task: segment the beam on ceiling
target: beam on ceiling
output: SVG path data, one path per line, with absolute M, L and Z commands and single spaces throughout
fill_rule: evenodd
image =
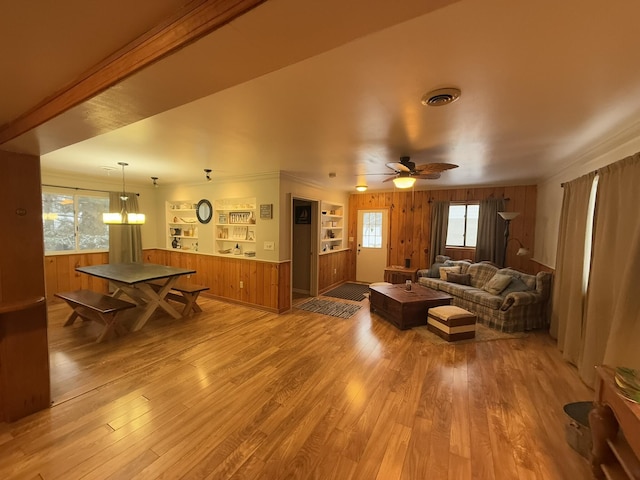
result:
M 209 34 L 261 4 L 267 0 L 195 0 L 188 3 L 178 12 L 164 22 L 123 47 L 87 71 L 75 80 L 14 120 L 0 127 L 0 145 L 21 135 L 104 91 L 151 64 L 169 55 L 204 36 Z

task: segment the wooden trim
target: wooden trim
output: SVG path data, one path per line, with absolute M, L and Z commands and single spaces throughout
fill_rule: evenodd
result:
M 137 72 L 218 29 L 266 1 L 267 0 L 201 0 L 187 3 L 182 9 L 166 21 L 139 37 L 94 66 L 72 82 L 14 120 L 0 127 L 0 145 L 29 131 L 104 91 Z

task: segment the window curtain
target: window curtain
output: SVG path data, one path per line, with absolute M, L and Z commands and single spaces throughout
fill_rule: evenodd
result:
M 595 378 L 594 365 L 603 364 L 640 368 L 640 289 L 638 280 L 640 268 L 640 157 L 639 153 L 598 170 L 598 190 L 596 202 L 590 281 L 587 294 L 584 348 L 582 361 L 578 366 L 581 377 L 589 384 L 593 384 Z
M 485 261 L 490 261 L 499 265 L 503 265 L 504 233 L 502 222 L 498 222 L 498 211 L 504 211 L 504 199 L 487 199 L 480 201 L 479 210 L 478 228 L 475 259 L 476 262 Z
M 553 295 L 550 331 L 551 336 L 557 339 L 559 348 L 562 352 L 564 358 L 575 365 L 579 365 L 582 355 L 582 344 L 584 337 L 584 330 L 583 319 L 585 295 L 583 288 L 583 278 L 585 247 L 585 237 L 587 229 L 587 219 L 589 204 L 589 199 L 595 175 L 591 173 L 570 182 L 565 183 L 560 221 Z
M 143 263 L 141 235 L 141 229 L 140 225 L 109 225 L 109 263 Z M 109 196 L 111 212 L 120 212 L 122 209 L 122 202 L 120 198 L 121 192 L 110 192 Z M 128 197 L 127 204 L 127 211 L 134 212 L 139 212 L 137 197 L 136 193 L 125 193 Z
M 432 203 L 431 210 L 431 228 L 430 251 L 430 264 L 435 263 L 435 257 L 445 253 L 447 232 L 448 229 L 449 201 L 437 201 Z

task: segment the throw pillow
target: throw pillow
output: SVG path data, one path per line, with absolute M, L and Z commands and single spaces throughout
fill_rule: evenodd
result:
M 518 292 L 529 291 L 531 290 L 520 278 L 512 277 L 512 280 L 507 287 L 501 292 L 500 296 L 505 296 L 513 292 Z
M 440 273 L 440 279 L 444 281 L 448 280 L 447 279 L 447 274 L 450 273 L 460 273 L 462 267 L 458 266 L 452 266 L 450 267 L 440 267 L 439 271 Z
M 498 295 L 509 285 L 512 280 L 512 276 L 501 274 L 496 273 L 482 288 L 489 293 L 494 295 Z
M 448 274 L 447 272 L 447 281 L 453 283 L 464 285 L 470 285 L 470 274 L 454 273 L 449 272 Z

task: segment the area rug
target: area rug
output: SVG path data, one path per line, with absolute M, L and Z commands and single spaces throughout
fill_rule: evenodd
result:
M 507 333 L 492 329 L 483 325 L 484 324 L 476 323 L 476 336 L 472 339 L 463 340 L 452 342 L 448 342 L 437 335 L 429 331 L 426 325 L 422 326 L 414 327 L 413 331 L 417 333 L 427 341 L 432 344 L 439 345 L 449 344 L 454 345 L 477 342 L 483 342 L 506 339 L 514 339 L 525 338 L 528 334 L 524 332 Z
M 294 307 L 300 309 L 307 311 L 328 315 L 341 318 L 349 318 L 357 312 L 361 307 L 358 305 L 349 304 L 328 300 L 323 300 L 314 298 Z
M 323 296 L 327 296 L 331 297 L 338 298 L 355 301 L 362 301 L 366 296 L 369 292 L 369 287 L 367 284 L 349 283 L 344 284 L 323 294 Z

